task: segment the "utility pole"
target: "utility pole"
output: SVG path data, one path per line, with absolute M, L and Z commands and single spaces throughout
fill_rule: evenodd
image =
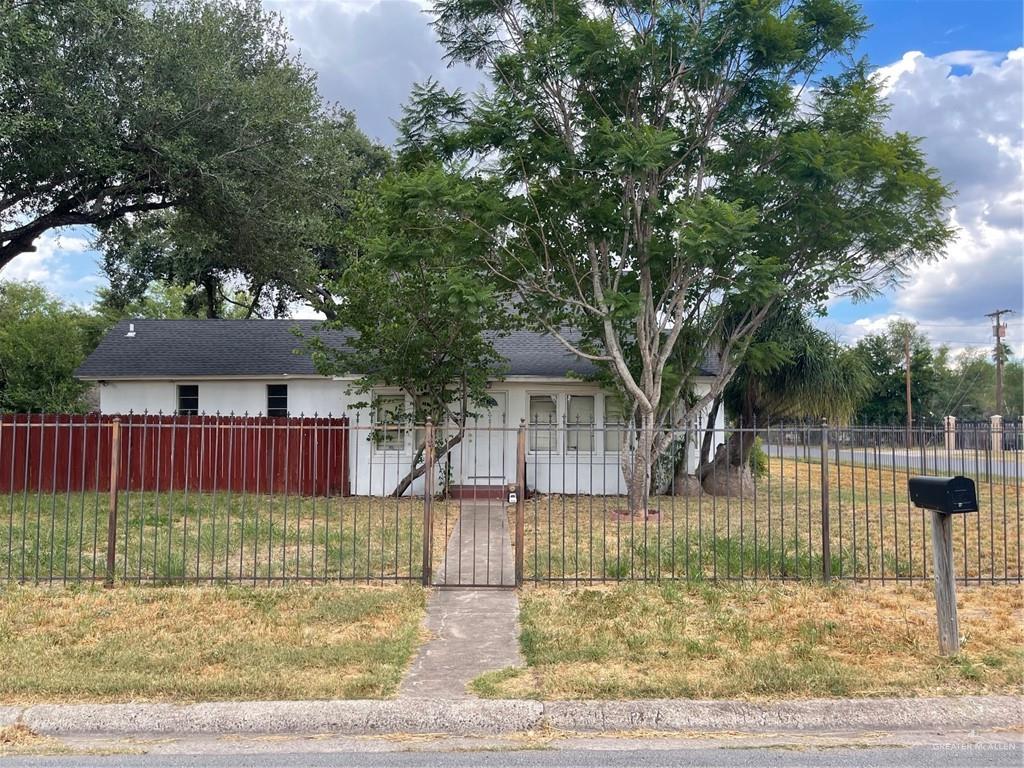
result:
M 905 365 L 906 409 L 907 413 L 906 430 L 906 445 L 907 449 L 913 448 L 913 439 L 912 420 L 913 422 L 911 391 L 911 359 L 910 330 L 908 329 L 904 339 Z
M 1001 309 L 988 314 L 985 316 L 993 319 L 993 335 L 995 339 L 994 357 L 996 365 L 996 391 L 995 396 L 996 402 L 995 413 L 1002 416 L 1004 411 L 1003 392 L 1003 378 L 1004 356 L 1003 339 L 1006 335 L 1006 325 L 1000 321 L 1003 314 L 1010 314 L 1014 310 L 1006 309 Z

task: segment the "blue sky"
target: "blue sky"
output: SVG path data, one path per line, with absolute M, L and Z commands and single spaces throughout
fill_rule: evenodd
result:
M 920 268 L 902 288 L 865 304 L 834 301 L 821 325 L 847 343 L 899 316 L 916 320 L 932 338 L 958 348 L 989 346 L 991 337 L 985 312 L 1009 307 L 1019 313 L 1011 317 L 1009 339 L 1018 353 L 1024 348 L 1024 317 L 1021 313 L 1024 290 L 1024 152 L 1022 92 L 1024 88 L 1024 13 L 1020 0 L 868 0 L 862 4 L 873 27 L 859 48 L 886 79 L 893 110 L 890 127 L 924 137 L 923 147 L 932 163 L 957 190 L 953 218 L 960 235 L 944 261 Z M 294 47 L 319 74 L 323 96 L 354 110 L 364 131 L 385 142 L 394 138 L 390 120 L 396 117 L 412 83 L 433 75 L 447 85 L 472 89 L 479 81 L 478 74 L 465 68 L 446 69 L 421 4 L 410 0 L 263 0 L 265 6 L 284 15 L 294 38 Z M 86 231 L 72 230 L 40 240 L 38 252 L 20 257 L 1 277 L 38 280 L 69 301 L 88 304 L 103 280 Z

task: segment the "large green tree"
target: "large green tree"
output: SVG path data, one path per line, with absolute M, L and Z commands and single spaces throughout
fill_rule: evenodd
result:
M 858 417 L 871 424 L 904 425 L 907 418 L 906 393 L 906 351 L 909 344 L 911 376 L 911 405 L 915 419 L 940 420 L 947 413 L 942 413 L 942 364 L 936 360 L 936 352 L 926 334 L 920 331 L 914 323 L 902 320 L 891 321 L 884 332 L 869 334 L 857 343 L 854 350 L 871 373 L 873 384 L 870 396 L 858 410 Z M 940 358 L 947 358 L 944 352 Z
M 621 455 L 632 510 L 644 505 L 653 465 L 672 443 L 668 425 L 685 423 L 722 393 L 743 359 L 745 346 L 778 305 L 815 306 L 833 292 L 865 296 L 898 280 L 916 262 L 939 255 L 949 236 L 944 207 L 949 192 L 926 162 L 914 137 L 884 131 L 886 107 L 866 64 L 848 58 L 867 24 L 855 4 L 844 0 L 440 0 L 435 7 L 437 32 L 451 59 L 486 67 L 494 87 L 471 98 L 428 90 L 412 106 L 422 130 L 417 147 L 447 168 L 451 182 L 423 196 L 475 225 L 487 246 L 485 264 L 514 297 L 521 317 L 558 338 L 573 353 L 602 365 L 630 408 L 636 432 Z M 681 398 L 700 360 L 717 351 L 724 362 L 704 397 Z
M 137 297 L 127 303 L 122 295 L 117 295 L 111 288 L 102 288 L 97 291 L 98 300 L 93 306 L 93 317 L 104 330 L 111 328 L 120 320 L 134 318 L 157 319 L 198 319 L 208 316 L 208 297 L 199 286 L 186 286 L 164 281 L 153 281 Z M 216 309 L 217 317 L 228 319 L 249 319 L 254 301 L 246 292 L 239 291 L 221 300 Z
M 74 372 L 94 345 L 97 335 L 88 314 L 76 308 L 67 306 L 34 283 L 0 282 L 0 411 L 27 412 L 79 412 L 87 409 L 86 393 L 89 386 L 74 377 Z
M 408 430 L 413 442 L 413 458 L 407 471 L 392 492 L 399 497 L 425 472 L 426 431 L 416 428 L 431 419 L 438 428 L 434 449 L 440 464 L 464 438 L 470 420 L 493 405 L 487 383 L 502 375 L 505 363 L 493 349 L 493 338 L 511 325 L 508 313 L 474 257 L 480 246 L 475 228 L 461 218 L 438 216 L 435 208 L 417 204 L 425 189 L 447 181 L 434 166 L 418 164 L 416 156 L 400 154 L 398 167 L 379 185 L 362 196 L 345 231 L 349 256 L 344 268 L 329 286 L 339 297 L 334 316 L 324 326 L 350 332 L 349 349 L 342 351 L 314 339 L 315 359 L 321 372 L 359 374 L 353 389 L 371 397 L 381 388 L 394 388 L 407 397 L 408 407 L 381 409 L 379 401 L 369 400 L 378 427 Z M 403 136 L 409 127 L 402 123 Z
M 852 348 L 871 372 L 872 386 L 869 396 L 858 409 L 857 418 L 870 423 L 903 425 L 906 421 L 906 344 L 909 339 L 911 355 L 911 403 L 915 420 L 939 424 L 946 415 L 966 421 L 984 421 L 997 412 L 995 393 L 996 371 L 993 350 L 983 348 L 964 349 L 954 354 L 947 345 L 933 345 L 932 340 L 911 321 L 893 321 L 885 331 L 867 335 Z M 1013 419 L 1020 418 L 1024 405 L 1021 361 L 1010 358 L 1004 368 L 1005 417 Z
M 344 194 L 381 159 L 347 114 L 324 106 L 317 92 L 314 74 L 288 51 L 288 36 L 278 16 L 264 12 L 257 0 L 223 3 L 212 0 L 38 0 L 0 4 L 0 267 L 34 247 L 38 238 L 49 230 L 74 224 L 101 228 L 115 291 L 126 293 L 126 303 L 139 297 L 128 290 L 158 278 L 205 287 L 210 314 L 215 313 L 221 285 L 233 278 L 255 295 L 276 289 L 292 291 L 315 303 L 320 299 L 319 260 L 332 257 L 329 219 L 345 208 Z M 119 268 L 139 277 L 121 281 Z
M 1018 420 L 1024 418 L 1024 361 L 1017 359 L 1009 359 L 1004 369 L 1004 385 L 1005 417 Z

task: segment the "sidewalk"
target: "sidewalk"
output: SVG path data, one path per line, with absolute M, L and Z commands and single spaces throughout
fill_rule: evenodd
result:
M 467 683 L 485 672 L 524 665 L 519 651 L 518 598 L 512 587 L 515 583 L 514 563 L 504 503 L 489 501 L 469 501 L 462 504 L 461 513 L 450 534 L 444 562 L 434 572 L 435 588 L 428 599 L 424 627 L 432 636 L 420 648 L 399 690 L 399 696 L 421 699 L 468 699 Z M 481 584 L 491 585 L 483 588 L 468 586 Z
M 165 704 L 46 705 L 0 708 L 0 728 L 20 723 L 41 735 L 100 734 L 335 734 L 339 735 L 396 734 L 496 735 L 549 729 L 581 733 L 638 732 L 812 732 L 866 730 L 968 729 L 1019 726 L 1024 722 L 1024 698 L 1007 696 L 977 696 L 957 698 L 809 700 L 763 703 L 736 701 L 689 701 L 685 700 L 580 702 L 547 702 L 516 700 L 462 700 L 406 699 L 375 701 L 224 702 L 179 705 Z
M 471 680 L 488 671 L 524 665 L 518 646 L 518 598 L 514 591 L 501 589 L 459 589 L 436 589 L 428 599 L 424 626 L 431 634 L 431 638 L 421 646 L 399 689 L 399 696 L 423 699 L 464 699 L 470 696 L 466 686 Z

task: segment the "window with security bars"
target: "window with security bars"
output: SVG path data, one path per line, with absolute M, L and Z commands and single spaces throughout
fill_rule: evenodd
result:
M 625 410 L 621 398 L 614 396 L 604 396 L 604 450 L 608 452 L 619 452 L 627 439 L 628 431 L 626 427 Z
M 552 451 L 557 450 L 557 401 L 555 395 L 531 395 L 529 399 L 529 423 L 530 431 L 529 450 L 534 451 Z
M 405 408 L 405 397 L 401 395 L 380 395 L 375 399 L 374 416 L 374 443 L 377 449 L 385 451 L 400 451 L 404 449 L 405 439 L 405 430 L 403 423 Z
M 199 414 L 199 386 L 194 384 L 177 385 L 177 397 L 176 414 L 181 415 L 190 416 Z
M 593 450 L 595 415 L 595 400 L 594 396 L 567 395 L 566 415 L 567 425 L 566 449 L 570 451 L 589 452 Z

